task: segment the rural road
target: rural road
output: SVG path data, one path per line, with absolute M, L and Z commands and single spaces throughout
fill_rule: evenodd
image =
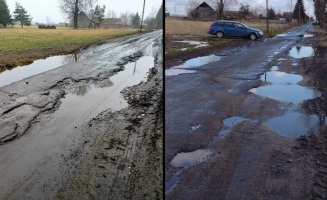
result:
M 161 196 L 162 180 L 162 76 L 162 30 L 114 39 L 100 45 L 94 46 L 86 50 L 82 60 L 61 66 L 55 69 L 35 75 L 13 83 L 0 87 L 0 199 L 136 199 L 141 196 L 150 199 Z
M 292 29 L 275 37 L 249 42 L 245 45 L 222 52 L 218 50 L 211 55 L 191 59 L 182 64 L 178 63 L 175 67 L 166 70 L 165 86 L 165 199 L 306 199 L 325 198 L 326 192 L 320 193 L 316 182 L 325 169 L 316 174 L 317 169 L 311 146 L 306 144 L 314 139 L 326 125 L 324 115 L 306 113 L 303 103 L 322 95 L 314 86 L 313 78 L 309 76 L 310 68 L 317 43 L 314 26 L 308 24 Z M 325 183 L 319 179 L 320 186 L 323 187 Z

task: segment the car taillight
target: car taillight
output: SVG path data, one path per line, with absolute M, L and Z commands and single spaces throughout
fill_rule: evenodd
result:
M 212 30 L 212 26 L 211 27 L 210 25 L 209 30 Z

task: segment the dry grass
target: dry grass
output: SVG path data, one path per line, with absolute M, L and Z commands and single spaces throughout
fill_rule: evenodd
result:
M 120 36 L 136 33 L 138 31 L 135 29 L 84 29 L 74 30 L 69 28 L 47 29 L 40 29 L 33 27 L 24 27 L 24 29 L 17 27 L 0 29 L 0 52 L 15 51 L 22 51 L 38 49 L 47 48 L 54 48 L 63 47 L 71 45 L 86 45 L 100 41 Z
M 165 24 L 166 26 L 165 35 L 183 35 L 188 36 L 186 35 L 199 36 L 208 36 L 207 31 L 212 22 L 194 21 L 181 20 L 173 18 L 166 18 Z M 278 24 L 270 23 L 270 35 L 274 35 L 279 34 L 291 27 L 287 24 Z M 252 22 L 241 20 L 241 22 L 253 28 L 259 29 L 263 31 L 264 32 L 266 32 L 266 23 L 265 21 L 257 22 Z

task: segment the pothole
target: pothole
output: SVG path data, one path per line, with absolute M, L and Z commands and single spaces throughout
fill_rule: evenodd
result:
M 180 173 L 180 171 L 177 172 L 170 177 L 165 184 L 165 192 L 166 194 L 172 191 L 177 185 L 179 181 L 179 177 L 178 176 Z
M 87 84 L 76 85 L 72 88 L 68 90 L 68 94 L 65 95 L 65 98 L 61 99 L 61 105 L 57 113 L 57 114 L 81 120 L 82 121 L 87 121 L 96 116 L 104 110 L 109 109 L 113 111 L 117 111 L 122 109 L 128 106 L 128 104 L 121 93 L 124 88 L 139 84 L 142 81 L 147 81 L 147 74 L 150 68 L 154 67 L 154 58 L 151 56 L 144 56 L 134 62 L 131 62 L 125 65 L 124 70 L 119 72 L 104 83 L 100 80 L 101 84 Z
M 11 84 L 11 83 L 22 80 L 29 77 L 54 69 L 69 63 L 76 62 L 81 59 L 81 54 L 75 54 L 77 53 L 73 54 L 58 56 L 52 56 L 45 59 L 40 59 L 35 61 L 31 64 L 14 68 L 10 70 L 3 71 L 0 75 L 0 87 Z
M 289 52 L 289 55 L 294 58 L 299 58 L 310 57 L 314 55 L 314 49 L 312 47 L 308 46 L 295 46 L 297 47 L 293 47 Z
M 281 135 L 289 137 L 297 137 L 301 135 L 312 134 L 317 134 L 320 132 L 321 128 L 326 126 L 326 123 L 324 119 L 320 119 L 317 115 L 311 115 L 307 116 L 307 115 L 296 112 L 289 112 L 284 115 L 272 118 L 265 123 L 268 128 L 273 131 L 280 134 Z
M 206 160 L 208 156 L 209 156 L 212 154 L 210 150 L 206 149 L 202 149 L 191 152 L 183 153 L 179 153 L 175 156 L 171 162 L 171 165 L 175 167 L 180 167 L 187 168 L 202 162 Z
M 179 69 L 174 69 L 173 68 L 165 70 L 165 76 L 175 76 L 183 74 L 189 74 L 198 72 L 195 70 Z
M 279 71 L 277 71 L 278 67 L 276 65 L 277 69 L 276 70 L 264 73 L 260 78 L 262 81 L 267 82 L 274 84 L 295 84 L 303 80 L 303 77 L 299 75 L 295 74 L 291 74 Z

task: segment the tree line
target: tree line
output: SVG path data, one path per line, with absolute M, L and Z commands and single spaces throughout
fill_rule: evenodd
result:
M 238 18 L 245 18 L 249 15 L 253 15 L 260 19 L 265 19 L 267 18 L 273 20 L 286 17 L 279 11 L 275 11 L 277 10 L 270 6 L 268 9 L 268 15 L 266 8 L 260 5 L 252 6 L 248 4 L 239 4 L 238 0 L 209 0 L 214 9 L 216 13 L 216 19 L 226 19 L 227 12 L 234 8 L 238 5 L 240 5 L 238 11 Z M 303 21 L 303 22 L 307 21 L 308 17 L 305 12 L 306 10 L 304 6 L 303 0 L 297 0 L 297 2 L 294 6 L 293 13 L 289 16 L 287 16 L 288 20 L 291 20 L 291 18 L 299 20 L 297 22 Z M 192 0 L 188 3 L 187 12 L 190 17 L 194 17 L 190 13 L 198 6 L 200 5 L 201 0 Z M 326 2 L 327 0 L 313 0 L 316 1 L 322 1 Z
M 9 26 L 7 25 L 12 25 L 16 22 L 19 22 L 22 28 L 25 26 L 23 25 L 27 26 L 31 25 L 32 18 L 27 12 L 20 4 L 16 2 L 15 7 L 15 11 L 14 9 L 12 16 L 10 13 L 6 0 L 0 0 L 0 24 L 5 27 Z

